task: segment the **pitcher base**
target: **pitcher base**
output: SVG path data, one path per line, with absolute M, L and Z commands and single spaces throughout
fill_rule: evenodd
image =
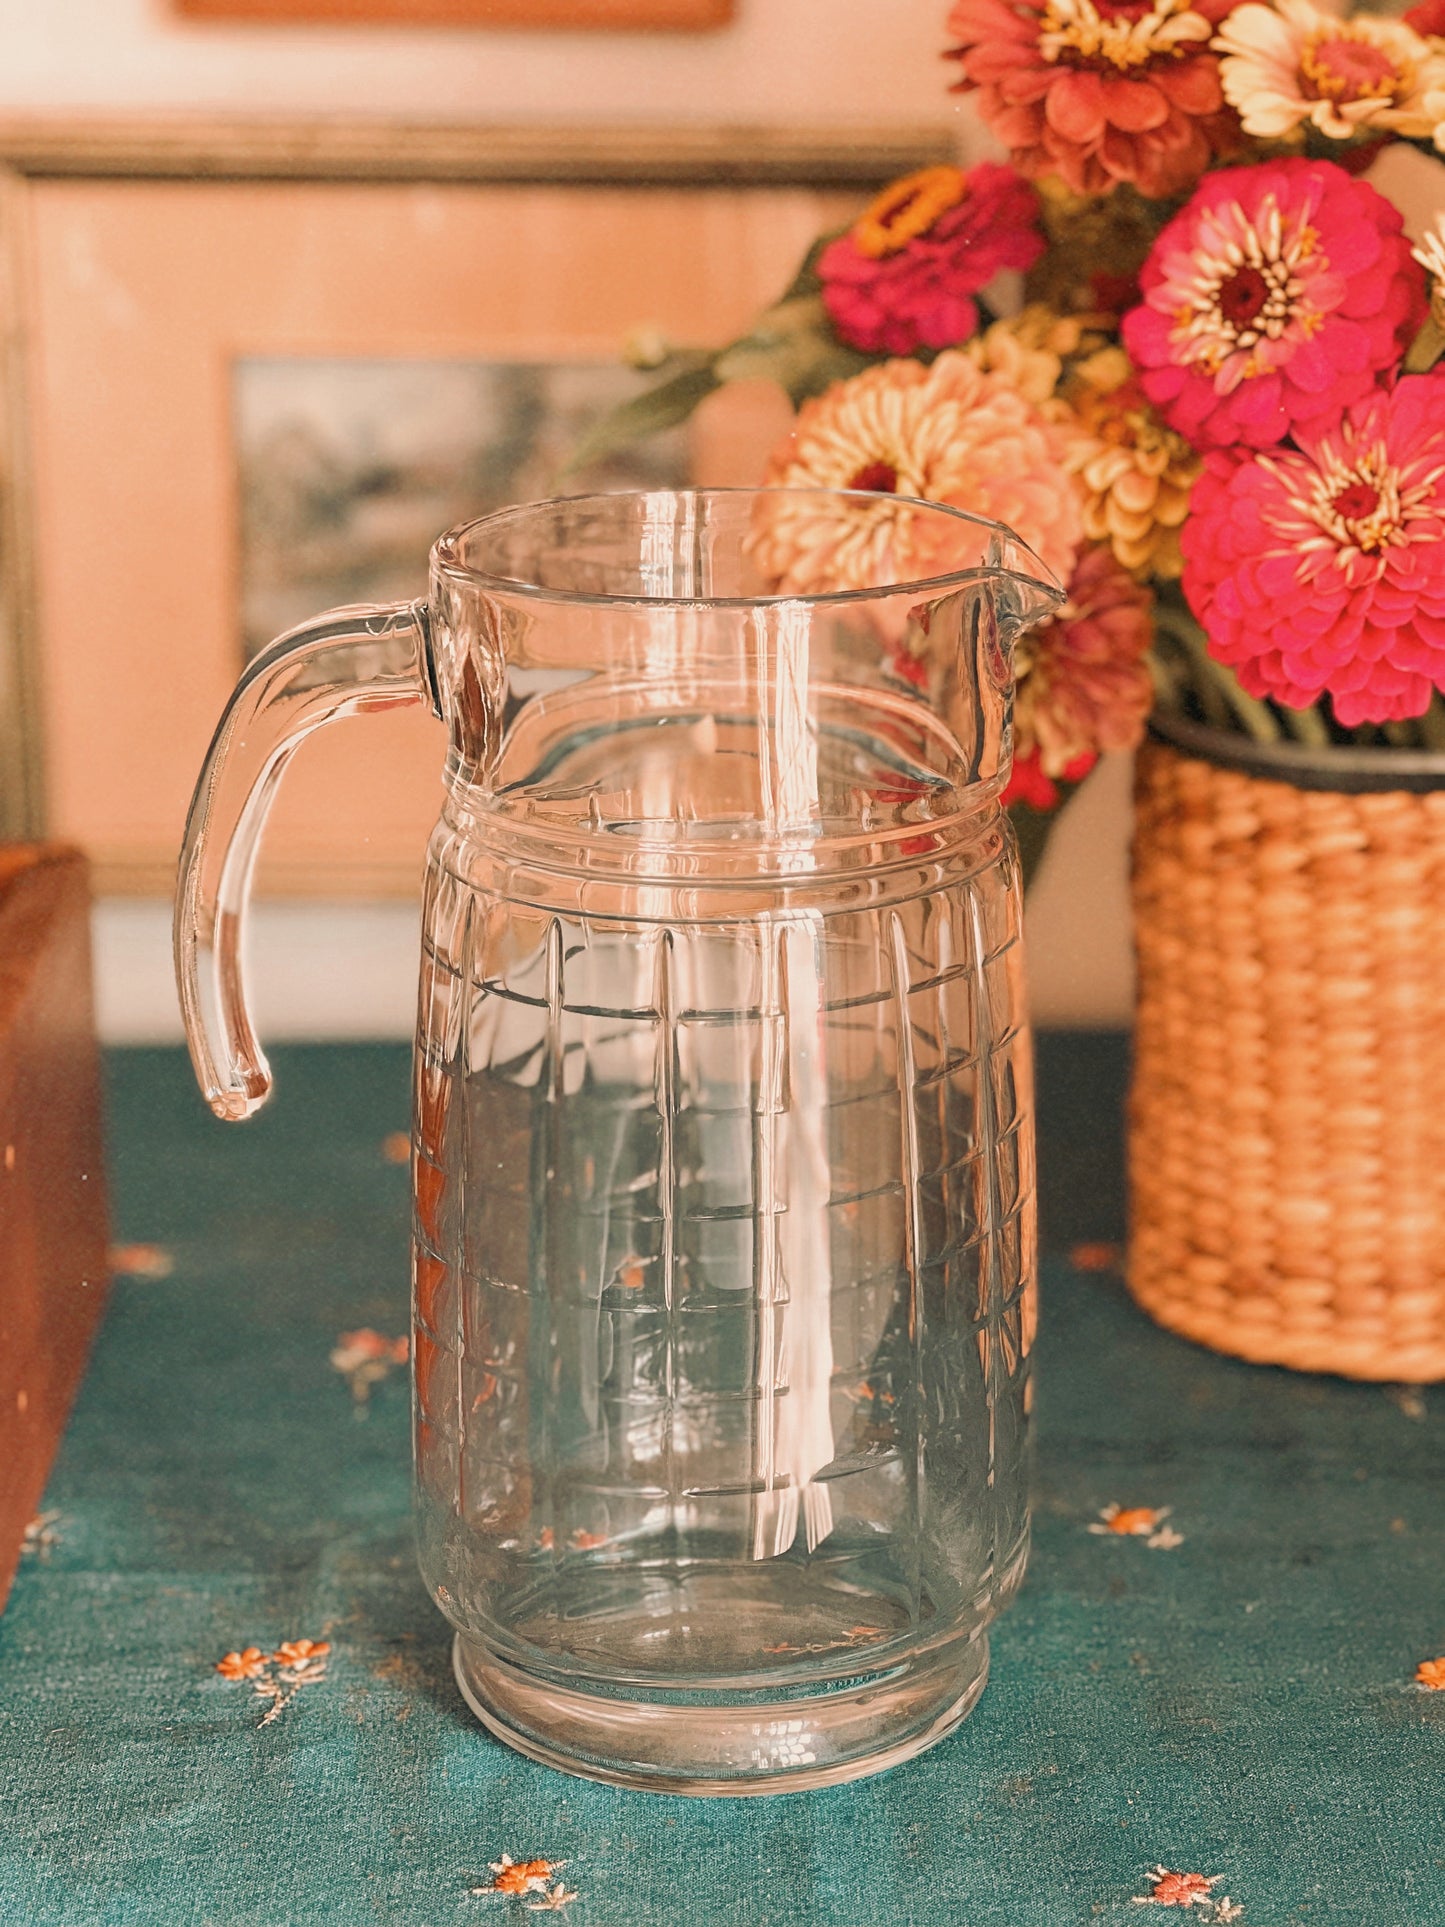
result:
M 645 1791 L 695 1796 L 739 1796 L 800 1791 L 844 1782 L 890 1769 L 939 1742 L 968 1715 L 983 1691 L 988 1671 L 988 1641 L 983 1635 L 850 1690 L 834 1690 L 802 1698 L 682 1705 L 588 1693 L 530 1677 L 488 1651 L 481 1643 L 457 1633 L 453 1653 L 455 1677 L 466 1703 L 491 1733 L 527 1757 L 574 1775 Z

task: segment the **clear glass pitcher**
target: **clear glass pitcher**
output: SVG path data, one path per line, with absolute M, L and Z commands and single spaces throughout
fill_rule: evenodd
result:
M 742 490 L 585 496 L 504 511 L 441 538 L 425 603 L 336 611 L 281 638 L 248 667 L 212 742 L 188 821 L 176 910 L 177 969 L 193 1062 L 214 1111 L 246 1118 L 270 1090 L 242 982 L 242 923 L 258 838 L 284 764 L 310 731 L 340 715 L 427 703 L 449 729 L 444 804 L 427 856 L 413 1120 L 415 1466 L 421 1569 L 455 1636 L 460 1690 L 489 1728 L 528 1755 L 586 1775 L 664 1791 L 735 1794 L 825 1784 L 897 1763 L 950 1731 L 983 1690 L 989 1621 L 1020 1583 L 1027 1548 L 1025 1441 L 1034 1280 L 1033 1139 L 1016 852 L 997 798 L 1009 772 L 1012 636 L 1060 599 L 1047 573 L 1005 528 L 893 496 Z M 947 558 L 947 573 L 894 583 L 889 559 L 906 524 L 911 552 Z M 800 532 L 811 594 L 769 569 L 781 527 Z

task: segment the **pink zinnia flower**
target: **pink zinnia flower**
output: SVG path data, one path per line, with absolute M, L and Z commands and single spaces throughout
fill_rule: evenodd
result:
M 966 173 L 955 167 L 932 167 L 891 184 L 849 231 L 829 244 L 817 262 L 825 305 L 840 339 L 868 353 L 907 354 L 920 347 L 941 348 L 962 343 L 977 331 L 980 313 L 972 296 L 1003 269 L 1027 270 L 1043 251 L 1036 192 L 1009 167 L 985 161 Z
M 982 118 L 1009 149 L 1014 165 L 1029 177 L 1057 172 L 1075 193 L 1097 194 L 1125 180 L 1151 198 L 1177 194 L 1191 186 L 1214 157 L 1237 141 L 1237 124 L 1223 101 L 1217 57 L 1208 49 L 1216 21 L 1230 9 L 1228 0 L 1108 0 L 956 0 L 948 22 L 963 75 L 955 91 L 978 91 Z
M 1159 236 L 1140 275 L 1144 302 L 1124 317 L 1123 338 L 1149 399 L 1168 424 L 1196 447 L 1266 447 L 1328 427 L 1395 365 L 1426 312 L 1424 277 L 1401 231 L 1401 215 L 1380 193 L 1330 162 L 1290 158 L 1212 174 Z
M 1303 708 L 1329 693 L 1337 717 L 1345 725 L 1403 719 L 1424 713 L 1434 687 L 1445 687 L 1445 372 L 1405 378 L 1390 392 L 1377 390 L 1351 410 L 1343 422 L 1297 452 L 1283 450 L 1242 458 L 1213 454 L 1194 492 L 1183 534 L 1184 590 L 1217 659 L 1234 667 L 1247 692 Z
M 1087 547 L 1078 558 L 1067 584 L 1067 598 L 1055 615 L 1018 639 L 1014 655 L 1018 683 L 1014 709 L 1016 778 L 1005 798 L 1033 801 L 1038 779 L 1078 781 L 1102 751 L 1130 749 L 1140 741 L 1154 695 L 1147 660 L 1153 639 L 1153 595 L 1118 564 L 1109 548 Z

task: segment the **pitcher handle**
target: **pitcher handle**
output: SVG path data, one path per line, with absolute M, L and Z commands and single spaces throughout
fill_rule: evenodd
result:
M 232 693 L 209 748 L 189 810 L 180 861 L 174 912 L 174 956 L 184 1024 L 195 1073 L 210 1107 L 221 1119 L 244 1120 L 263 1104 L 272 1086 L 269 1065 L 255 1035 L 246 998 L 242 958 L 243 927 L 260 837 L 282 774 L 297 748 L 312 731 L 339 717 L 427 704 L 440 716 L 426 602 L 340 607 L 285 633 L 252 660 Z

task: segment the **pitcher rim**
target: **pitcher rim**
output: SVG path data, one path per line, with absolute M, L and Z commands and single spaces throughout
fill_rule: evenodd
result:
M 730 485 L 650 489 L 593 490 L 513 504 L 452 526 L 435 540 L 431 553 L 434 566 L 448 578 L 502 594 L 524 597 L 554 605 L 662 609 L 700 608 L 724 610 L 788 605 L 827 606 L 866 602 L 899 595 L 942 595 L 975 583 L 1005 578 L 1027 582 L 1036 590 L 1061 605 L 1067 594 L 1065 587 L 1031 547 L 1006 524 L 948 504 L 906 494 L 881 495 L 879 491 L 818 486 Z M 1028 571 L 990 563 L 871 587 L 752 595 L 646 595 L 549 588 L 467 565 L 460 557 L 460 542 L 474 532 L 565 505 L 636 500 L 658 495 L 674 499 L 730 497 L 799 497 L 807 495 L 875 502 L 882 500 L 944 516 L 996 533 L 1011 542 L 1029 565 Z

